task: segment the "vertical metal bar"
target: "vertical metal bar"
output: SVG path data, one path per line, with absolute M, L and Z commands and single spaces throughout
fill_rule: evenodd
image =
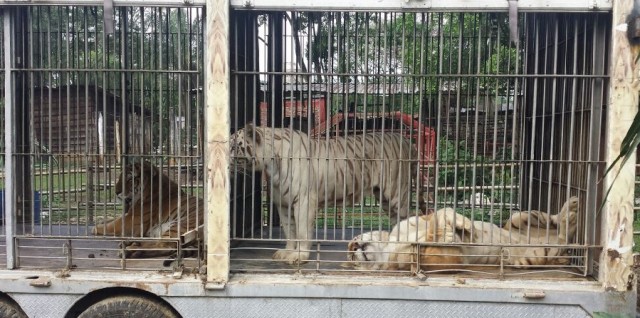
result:
M 563 140 L 561 137 L 557 144 L 555 138 L 550 138 L 549 155 L 549 162 L 547 186 L 547 194 L 549 197 L 546 202 L 547 206 L 546 211 L 550 211 L 551 201 L 550 197 L 553 192 L 553 173 L 556 145 L 559 144 L 561 145 Z M 560 41 L 559 38 L 559 23 L 558 19 L 553 19 L 552 32 L 549 32 L 549 27 L 545 28 L 546 34 L 545 40 L 552 35 L 553 39 L 553 55 L 552 70 L 557 70 L 559 57 L 558 58 Z M 553 78 L 551 88 L 551 108 L 550 112 L 551 122 L 550 126 L 548 130 L 554 133 L 556 132 L 557 102 L 558 94 L 555 93 L 557 89 L 558 82 L 557 78 Z M 550 224 L 547 223 L 546 229 L 547 233 L 546 242 L 549 242 L 549 234 Z M 563 104 L 559 108 L 561 113 L 564 109 Z M 541 183 L 539 187 L 543 187 Z M 557 164 L 562 166 L 562 163 Z
M 14 269 L 16 264 L 15 255 L 15 247 L 14 234 L 16 229 L 14 215 L 16 210 L 15 191 L 14 148 L 15 144 L 14 113 L 14 106 L 13 85 L 14 80 L 12 75 L 13 59 L 14 55 L 12 50 L 13 36 L 13 19 L 12 10 L 8 8 L 3 8 L 3 29 L 4 52 L 5 78 L 4 87 L 5 99 L 4 103 L 5 117 L 5 182 L 4 203 L 6 235 L 6 254 L 7 260 L 6 265 L 8 269 Z
M 513 114 L 514 122 L 518 115 L 518 109 L 520 108 L 518 104 L 518 97 L 517 95 L 520 90 L 518 87 L 519 82 L 516 76 L 513 81 Z M 521 59 L 519 53 L 513 62 L 515 65 L 515 71 L 514 76 L 521 73 Z M 516 134 L 511 134 L 511 144 L 516 146 L 518 138 Z M 520 45 L 521 41 L 516 42 L 516 52 L 520 52 Z M 515 159 L 515 152 L 511 150 L 511 157 L 512 163 Z M 514 167 L 512 164 L 511 169 L 511 175 L 514 176 Z M 513 190 L 513 178 L 510 185 Z M 511 126 L 515 128 L 515 123 Z M 512 205 L 509 210 L 513 209 Z M 507 98 L 508 98 L 510 94 L 507 94 Z M 524 117 L 524 111 L 522 116 Z M 519 159 L 522 159 L 521 155 Z M 511 61 L 511 58 L 508 59 Z M 513 201 L 513 198 L 510 199 Z M 537 46 L 537 40 L 536 43 Z
M 437 77 L 436 82 L 437 82 L 436 91 L 437 89 L 436 130 L 440 136 L 443 132 L 442 128 L 443 120 L 442 116 L 443 112 L 442 107 L 443 107 L 443 96 L 441 87 L 443 82 L 442 77 Z M 438 188 L 440 181 L 441 159 L 437 151 L 434 157 L 435 161 L 434 173 L 435 177 L 435 190 L 434 199 L 435 203 L 434 210 L 437 210 L 438 206 L 437 206 L 439 194 Z M 438 44 L 442 44 L 444 37 L 442 25 L 443 23 L 443 13 L 437 13 L 437 28 Z M 437 74 L 443 74 L 443 62 L 444 56 L 443 45 L 438 45 L 438 51 Z M 436 149 L 441 149 L 443 137 L 436 139 Z M 448 110 L 448 105 L 444 105 Z
M 205 172 L 206 185 L 205 190 L 205 207 L 207 223 L 207 278 L 206 289 L 222 288 L 228 280 L 230 263 L 229 246 L 229 207 L 230 200 L 228 188 L 229 184 L 229 135 L 230 129 L 229 106 L 229 52 L 228 48 L 229 28 L 229 0 L 206 0 L 205 47 L 205 78 L 205 123 L 206 127 L 205 164 L 207 168 Z
M 573 167 L 574 153 L 579 154 L 579 149 L 574 149 L 575 145 L 576 118 L 576 114 L 578 106 L 577 103 L 577 89 L 578 79 L 573 79 L 570 95 L 571 101 L 570 117 L 568 142 L 567 150 L 567 162 L 566 183 L 567 189 L 563 192 L 567 195 L 562 199 L 562 191 L 560 194 L 561 200 L 558 202 L 564 202 L 570 197 L 573 184 L 572 180 L 573 174 Z M 578 72 L 578 51 L 585 52 L 579 48 L 579 42 L 578 19 L 574 19 L 573 28 L 573 55 L 572 57 L 573 61 L 572 70 L 576 75 Z M 567 229 L 568 230 L 569 223 L 566 223 Z M 568 46 L 571 43 L 567 43 Z
M 185 74 L 178 73 L 176 76 L 178 89 L 176 93 L 178 102 L 178 116 L 179 122 L 173 119 L 176 126 L 178 142 L 177 159 L 177 176 L 176 180 L 179 186 L 182 186 L 183 182 L 183 177 L 182 168 L 184 151 L 183 153 L 184 146 L 190 145 L 186 142 L 183 147 L 182 124 L 182 120 L 187 118 L 185 110 L 183 108 L 187 105 L 183 99 L 183 89 L 184 89 L 182 81 Z M 178 29 L 174 46 L 177 46 L 177 64 L 173 69 L 183 70 L 182 33 L 182 22 L 183 20 L 182 9 L 177 8 L 176 16 Z M 178 191 L 178 207 L 177 224 L 178 231 L 177 236 L 180 237 L 183 233 L 182 231 L 183 213 L 186 213 L 188 220 L 188 215 L 192 211 L 182 211 L 182 193 Z M 189 202 L 186 203 L 188 207 Z
M 28 61 L 27 67 L 29 68 L 33 67 L 34 53 L 33 45 L 34 45 L 33 27 L 33 23 L 29 23 L 26 31 L 29 35 L 29 40 L 27 46 L 27 51 Z M 29 124 L 29 135 L 32 141 L 37 141 L 38 137 L 34 129 L 33 124 Z M 34 91 L 33 89 L 29 91 L 30 95 L 29 100 L 29 109 L 33 110 L 35 109 L 34 96 Z M 29 72 L 27 82 L 30 87 L 36 87 L 33 76 L 33 72 Z M 42 181 L 41 177 L 34 180 L 34 185 L 37 187 L 42 188 Z M 34 112 L 30 110 L 29 115 L 29 122 L 34 124 Z M 30 8 L 27 12 L 27 21 L 33 21 L 33 19 Z M 43 225 L 42 218 L 38 229 L 42 232 Z M 40 148 L 36 151 L 39 152 Z M 49 222 L 51 220 L 49 217 Z M 35 226 L 33 228 L 35 231 Z
M 600 164 L 599 166 L 601 136 L 603 119 L 604 89 L 606 82 L 603 78 L 594 78 L 592 81 L 591 92 L 591 113 L 589 126 L 588 159 L 589 163 L 586 184 L 586 191 L 587 195 L 584 208 L 585 218 L 585 232 L 584 243 L 589 246 L 595 245 L 596 236 L 596 223 L 597 203 L 598 183 Z M 606 75 L 606 55 L 607 45 L 605 45 L 607 24 L 597 17 L 593 23 L 594 30 L 593 34 L 592 57 L 593 55 L 592 67 L 592 71 L 594 75 Z M 587 274 L 592 276 L 593 272 L 594 254 L 589 252 L 587 260 Z
M 536 122 L 537 124 L 536 110 L 538 102 L 538 83 L 540 79 L 537 76 L 533 78 L 533 86 L 530 92 L 534 95 L 532 100 L 530 114 L 531 123 L 529 127 L 529 131 L 531 138 L 528 142 L 530 143 L 528 158 L 524 158 L 528 161 L 527 165 L 528 175 L 527 179 L 522 178 L 521 180 L 528 180 L 527 191 L 528 192 L 526 197 L 527 201 L 526 207 L 531 208 L 534 174 L 534 169 L 535 167 L 533 161 L 535 153 L 536 139 Z M 536 19 L 534 23 L 535 27 L 534 32 L 535 36 L 533 48 L 534 50 L 534 74 L 539 76 L 539 70 L 540 56 L 539 58 L 540 42 L 539 36 L 540 30 L 540 21 Z M 531 223 L 530 218 L 527 223 Z M 522 115 L 526 117 L 526 114 Z

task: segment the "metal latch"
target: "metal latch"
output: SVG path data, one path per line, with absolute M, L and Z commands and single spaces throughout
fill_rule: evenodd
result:
M 30 286 L 37 287 L 49 287 L 51 286 L 51 282 L 50 278 L 46 277 L 38 277 L 30 281 Z
M 532 299 L 542 299 L 547 295 L 541 290 L 525 290 L 523 293 L 523 298 Z

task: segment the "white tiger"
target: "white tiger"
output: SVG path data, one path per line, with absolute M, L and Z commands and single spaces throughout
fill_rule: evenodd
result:
M 390 214 L 393 222 L 397 214 L 404 218 L 410 210 L 411 200 L 411 182 L 417 175 L 417 151 L 410 141 L 399 134 L 391 133 L 374 133 L 320 140 L 312 139 L 303 132 L 288 129 L 255 127 L 249 124 L 231 136 L 231 153 L 237 168 L 263 171 L 270 180 L 271 190 L 271 197 L 279 212 L 281 225 L 287 239 L 285 248 L 275 252 L 272 258 L 284 260 L 290 264 L 305 263 L 309 257 L 314 221 L 318 208 L 328 205 L 337 205 L 343 202 L 350 204 L 361 201 L 363 197 L 372 194 L 381 200 L 382 209 Z M 426 206 L 418 190 L 421 211 L 426 211 Z
M 366 232 L 356 236 L 348 244 L 348 251 L 347 258 L 350 263 L 349 265 L 366 269 L 380 269 L 386 264 L 387 258 L 385 254 L 384 254 L 388 244 L 389 236 L 389 231 L 378 231 Z
M 572 197 L 567 200 L 558 214 L 553 215 L 545 212 L 533 211 L 514 213 L 503 229 L 492 223 L 480 221 L 473 221 L 449 208 L 445 208 L 428 215 L 413 216 L 397 224 L 388 235 L 388 242 L 376 242 L 376 249 L 385 251 L 377 253 L 375 258 L 348 259 L 355 266 L 366 269 L 410 269 L 415 272 L 417 264 L 422 270 L 454 270 L 476 265 L 496 265 L 500 263 L 503 248 L 507 253 L 503 264 L 521 268 L 568 265 L 567 249 L 557 246 L 570 244 L 575 237 L 577 229 L 577 216 L 579 201 L 577 197 Z M 366 244 L 366 240 L 372 234 L 364 233 L 353 239 L 349 245 L 348 254 L 353 252 L 350 247 Z M 416 259 L 416 243 L 437 243 L 464 243 L 459 245 L 429 245 L 420 247 L 420 259 Z M 540 246 L 526 246 L 527 244 Z

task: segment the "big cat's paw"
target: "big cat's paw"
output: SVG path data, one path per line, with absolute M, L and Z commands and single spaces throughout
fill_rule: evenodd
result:
M 303 252 L 292 250 L 280 249 L 274 253 L 272 258 L 276 260 L 284 260 L 287 264 L 294 265 L 298 265 L 306 263 L 308 261 L 310 254 L 309 252 Z

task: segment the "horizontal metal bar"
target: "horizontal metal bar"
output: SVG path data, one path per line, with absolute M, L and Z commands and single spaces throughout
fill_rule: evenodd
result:
M 78 73 L 85 72 L 117 72 L 118 74 L 123 73 L 139 73 L 168 74 L 198 74 L 202 71 L 196 70 L 190 70 L 162 69 L 153 70 L 149 69 L 130 69 L 116 68 L 112 69 L 98 68 L 14 68 L 13 71 L 28 72 L 74 72 Z
M 294 71 L 244 71 L 230 70 L 233 75 L 282 75 L 297 76 L 320 75 L 326 75 L 334 77 L 347 76 L 379 77 L 396 78 L 478 78 L 549 78 L 576 79 L 574 78 L 595 79 L 608 79 L 609 75 L 577 74 L 568 73 L 566 74 L 524 74 L 520 73 L 504 74 L 460 73 L 421 74 L 418 73 L 404 74 L 382 75 L 378 73 L 374 73 L 360 72 L 356 73 L 352 72 L 332 72 L 330 73 L 306 71 L 308 72 Z M 300 87 L 313 86 L 319 86 L 342 85 L 346 86 L 353 85 L 366 85 L 363 83 L 302 83 L 294 84 Z M 383 86 L 388 84 L 381 83 L 379 84 L 369 84 Z
M 0 0 L 0 6 L 18 6 L 22 5 L 27 6 L 65 6 L 69 5 L 74 6 L 103 6 L 105 1 L 99 0 L 63 0 L 59 1 L 55 0 Z M 204 6 L 205 0 L 126 0 L 114 1 L 114 6 L 138 6 L 171 7 L 199 7 Z
M 462 186 L 440 187 L 436 187 L 436 191 L 444 191 L 465 190 L 475 190 L 480 193 L 480 189 L 484 190 L 495 189 L 518 189 L 518 186 L 514 185 L 495 185 L 497 186 L 489 185 L 485 185 L 481 186 Z
M 343 11 L 382 11 L 390 10 L 413 11 L 436 10 L 475 11 L 508 11 L 508 2 L 504 0 L 461 0 L 447 1 L 425 0 L 362 0 L 358 1 L 328 0 L 323 1 L 305 0 L 282 1 L 278 0 L 230 0 L 231 6 L 238 9 L 273 10 L 303 10 L 324 11 L 328 10 Z M 612 7 L 612 1 L 602 0 L 568 0 L 564 1 L 544 0 L 519 0 L 517 3 L 519 11 L 610 11 Z
M 409 241 L 408 243 L 412 245 L 421 246 L 435 246 L 442 247 L 449 246 L 453 247 L 466 246 L 472 246 L 483 247 L 487 246 L 496 247 L 517 247 L 538 248 L 542 247 L 549 248 L 560 248 L 577 249 L 598 248 L 603 247 L 599 245 L 566 244 L 557 244 L 551 243 L 547 244 L 511 243 L 506 242 L 504 243 L 499 242 L 483 243 L 476 243 L 454 242 L 449 243 L 447 242 L 418 242 L 418 243 Z M 393 242 L 399 244 L 405 244 L 408 242 Z

